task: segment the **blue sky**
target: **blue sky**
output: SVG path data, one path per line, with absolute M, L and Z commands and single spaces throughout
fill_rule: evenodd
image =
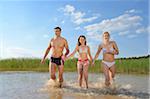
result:
M 49 0 L 41 1 L 43 0 L 32 1 L 24 0 L 22 1 L 0 1 L 0 45 L 0 58 L 23 57 L 42 57 L 48 44 L 50 40 L 54 35 L 53 27 L 60 26 L 62 29 L 62 36 L 66 38 L 69 44 L 69 47 L 72 52 L 76 45 L 79 35 L 85 35 L 87 38 L 87 42 L 91 49 L 92 56 L 94 56 L 97 50 L 98 45 L 102 42 L 101 34 L 105 31 L 109 31 L 111 35 L 111 39 L 116 41 L 119 47 L 120 53 L 117 57 L 127 57 L 148 55 L 148 40 L 150 27 L 148 23 L 149 22 L 148 11 L 148 0 L 109 0 L 111 1 L 105 0 L 95 0 L 91 1 L 89 0 L 85 1 L 77 0 L 78 1 L 72 0 L 69 1 L 65 0 L 60 1 L 58 0 Z M 102 54 L 100 54 L 101 59 Z

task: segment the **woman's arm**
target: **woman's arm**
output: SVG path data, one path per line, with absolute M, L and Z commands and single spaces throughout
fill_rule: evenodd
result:
M 115 41 L 113 41 L 113 45 L 114 49 L 115 49 L 113 53 L 116 55 L 120 54 L 119 53 L 119 50 L 117 45 Z
M 98 50 L 93 60 L 94 63 L 95 61 L 98 57 L 102 49 L 102 45 L 99 45 Z
M 67 55 L 66 60 L 72 57 L 73 55 L 74 57 L 74 55 L 78 50 L 78 45 L 77 45 L 73 52 L 68 56 Z
M 88 54 L 90 58 L 91 63 L 92 61 L 92 57 L 90 51 L 90 47 L 88 46 L 87 45 L 88 49 Z

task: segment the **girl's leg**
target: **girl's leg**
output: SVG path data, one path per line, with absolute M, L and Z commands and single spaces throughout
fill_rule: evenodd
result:
M 83 65 L 79 63 L 77 64 L 78 74 L 78 78 L 79 86 L 82 87 L 82 83 L 83 73 Z
M 111 85 L 110 84 L 109 71 L 109 70 L 108 66 L 104 63 L 102 61 L 102 68 L 105 78 L 105 85 L 107 86 Z
M 86 88 L 88 88 L 88 70 L 89 64 L 88 63 L 84 65 L 83 68 L 84 79 L 86 84 Z

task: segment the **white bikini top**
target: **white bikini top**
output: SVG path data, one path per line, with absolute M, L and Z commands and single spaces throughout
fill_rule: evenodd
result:
M 79 53 L 87 53 L 88 52 L 88 48 L 87 47 L 83 47 L 85 48 L 79 46 Z
M 108 45 L 110 46 L 108 51 L 107 49 L 103 47 L 102 49 L 103 53 L 109 52 L 113 52 L 114 50 L 113 46 Z

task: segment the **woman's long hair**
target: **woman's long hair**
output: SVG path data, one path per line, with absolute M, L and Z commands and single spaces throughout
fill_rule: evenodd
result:
M 80 37 L 83 37 L 85 40 L 85 46 L 86 44 L 86 37 L 84 35 L 80 35 L 78 39 L 78 46 L 82 45 L 81 44 L 80 41 Z

